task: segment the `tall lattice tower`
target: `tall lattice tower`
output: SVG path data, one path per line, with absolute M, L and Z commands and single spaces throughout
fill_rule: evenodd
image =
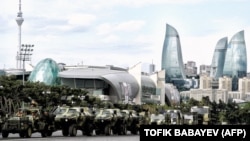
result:
M 20 55 L 21 49 L 21 27 L 24 20 L 22 16 L 21 5 L 21 0 L 19 0 L 19 12 L 17 13 L 16 22 L 17 22 L 19 31 L 18 36 L 18 50 L 16 58 L 17 64 L 16 63 L 17 68 L 21 68 L 22 64 L 21 65 L 21 61 L 22 63 Z

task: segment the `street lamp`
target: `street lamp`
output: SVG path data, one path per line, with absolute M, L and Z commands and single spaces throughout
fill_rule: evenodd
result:
M 31 57 L 34 45 L 28 44 L 22 44 L 20 52 L 20 60 L 24 61 L 23 62 L 23 84 L 24 86 L 25 76 L 25 61 L 31 61 Z

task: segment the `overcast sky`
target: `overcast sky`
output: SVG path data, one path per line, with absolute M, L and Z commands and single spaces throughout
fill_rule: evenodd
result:
M 35 65 L 40 61 L 46 58 L 50 58 L 54 60 L 58 63 L 64 63 L 68 65 L 75 65 L 79 64 L 88 65 L 112 65 L 120 67 L 131 67 L 139 62 L 146 63 L 154 63 L 157 71 L 161 69 L 161 58 L 166 26 L 167 23 L 175 28 L 179 34 L 181 43 L 183 62 L 192 61 L 196 62 L 197 67 L 203 64 L 210 65 L 217 40 L 227 36 L 229 41 L 236 32 L 244 30 L 247 49 L 247 54 L 249 54 L 250 34 L 250 0 L 22 0 L 22 9 L 24 21 L 22 25 L 22 44 L 33 44 L 35 45 L 31 63 Z M 0 42 L 0 68 L 16 68 L 16 54 L 18 50 L 18 27 L 15 19 L 17 16 L 19 0 L 0 0 Z M 248 61 L 248 72 L 250 65 Z

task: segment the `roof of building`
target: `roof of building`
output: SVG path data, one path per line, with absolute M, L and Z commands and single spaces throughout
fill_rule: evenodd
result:
M 102 69 L 98 68 L 71 68 L 73 69 L 69 69 L 65 71 L 60 72 L 58 76 L 64 78 L 93 78 L 91 79 L 96 78 L 101 78 L 101 76 L 110 74 L 127 73 L 129 72 L 125 71 L 114 70 L 103 68 L 105 69 L 101 68 Z

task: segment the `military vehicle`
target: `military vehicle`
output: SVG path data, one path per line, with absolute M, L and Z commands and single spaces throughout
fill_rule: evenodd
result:
M 83 135 L 87 135 L 90 136 L 93 134 L 94 128 L 94 116 L 93 114 L 88 107 L 65 107 L 61 108 L 61 115 L 60 113 L 56 115 L 55 119 L 56 125 L 57 123 L 57 128 L 62 130 L 63 137 L 64 136 L 76 136 L 77 134 L 77 130 L 81 130 Z
M 133 134 L 138 134 L 139 130 L 139 119 L 140 121 L 138 113 L 134 110 L 127 110 L 123 109 L 125 110 L 121 110 L 122 115 L 126 118 L 127 124 L 126 123 L 127 127 L 127 131 L 128 130 Z
M 0 110 L 0 134 L 2 132 L 2 128 L 4 124 L 6 117 L 5 111 L 4 113 L 1 108 Z
M 181 111 L 176 109 L 169 109 L 167 110 L 166 111 L 165 116 L 165 120 L 166 124 L 178 125 L 182 125 L 184 122 L 184 117 Z
M 61 123 L 59 122 L 61 122 L 61 118 L 65 117 L 70 107 L 68 106 L 58 106 L 60 107 L 55 107 L 55 109 L 53 109 L 52 114 L 55 115 L 54 122 L 55 120 L 55 128 L 58 129 L 62 129 Z
M 118 134 L 120 135 L 127 134 L 127 129 L 126 120 L 124 116 L 121 113 L 119 109 L 100 109 L 95 118 L 95 131 L 96 135 L 105 134 L 105 135 Z
M 211 113 L 210 115 L 210 110 L 209 106 L 192 106 L 190 110 L 191 114 L 192 113 L 194 117 L 194 124 L 201 124 L 206 125 L 210 124 L 210 121 L 211 117 L 210 119 Z
M 47 121 L 44 120 L 41 115 L 41 110 L 38 108 L 27 107 L 25 108 L 20 108 L 16 114 L 14 115 L 9 116 L 9 118 L 7 118 L 2 128 L 2 136 L 3 138 L 7 138 L 9 135 L 9 133 L 14 133 L 12 134 L 19 133 L 20 138 L 21 137 L 25 137 L 30 138 L 32 135 L 32 133 L 39 132 L 40 132 L 42 137 L 47 137 L 49 132 L 48 125 Z
M 195 115 L 194 117 L 193 113 L 187 113 L 183 114 L 184 119 L 183 124 L 186 125 L 194 125 L 195 123 Z
M 164 114 L 151 114 L 150 120 L 150 124 L 153 125 L 164 125 L 165 123 L 165 118 Z
M 143 111 L 139 113 L 139 126 L 142 125 L 150 125 L 150 120 L 151 122 L 150 116 L 150 112 L 148 111 Z
M 0 132 L 2 132 L 2 128 L 4 124 L 5 118 L 0 115 Z

